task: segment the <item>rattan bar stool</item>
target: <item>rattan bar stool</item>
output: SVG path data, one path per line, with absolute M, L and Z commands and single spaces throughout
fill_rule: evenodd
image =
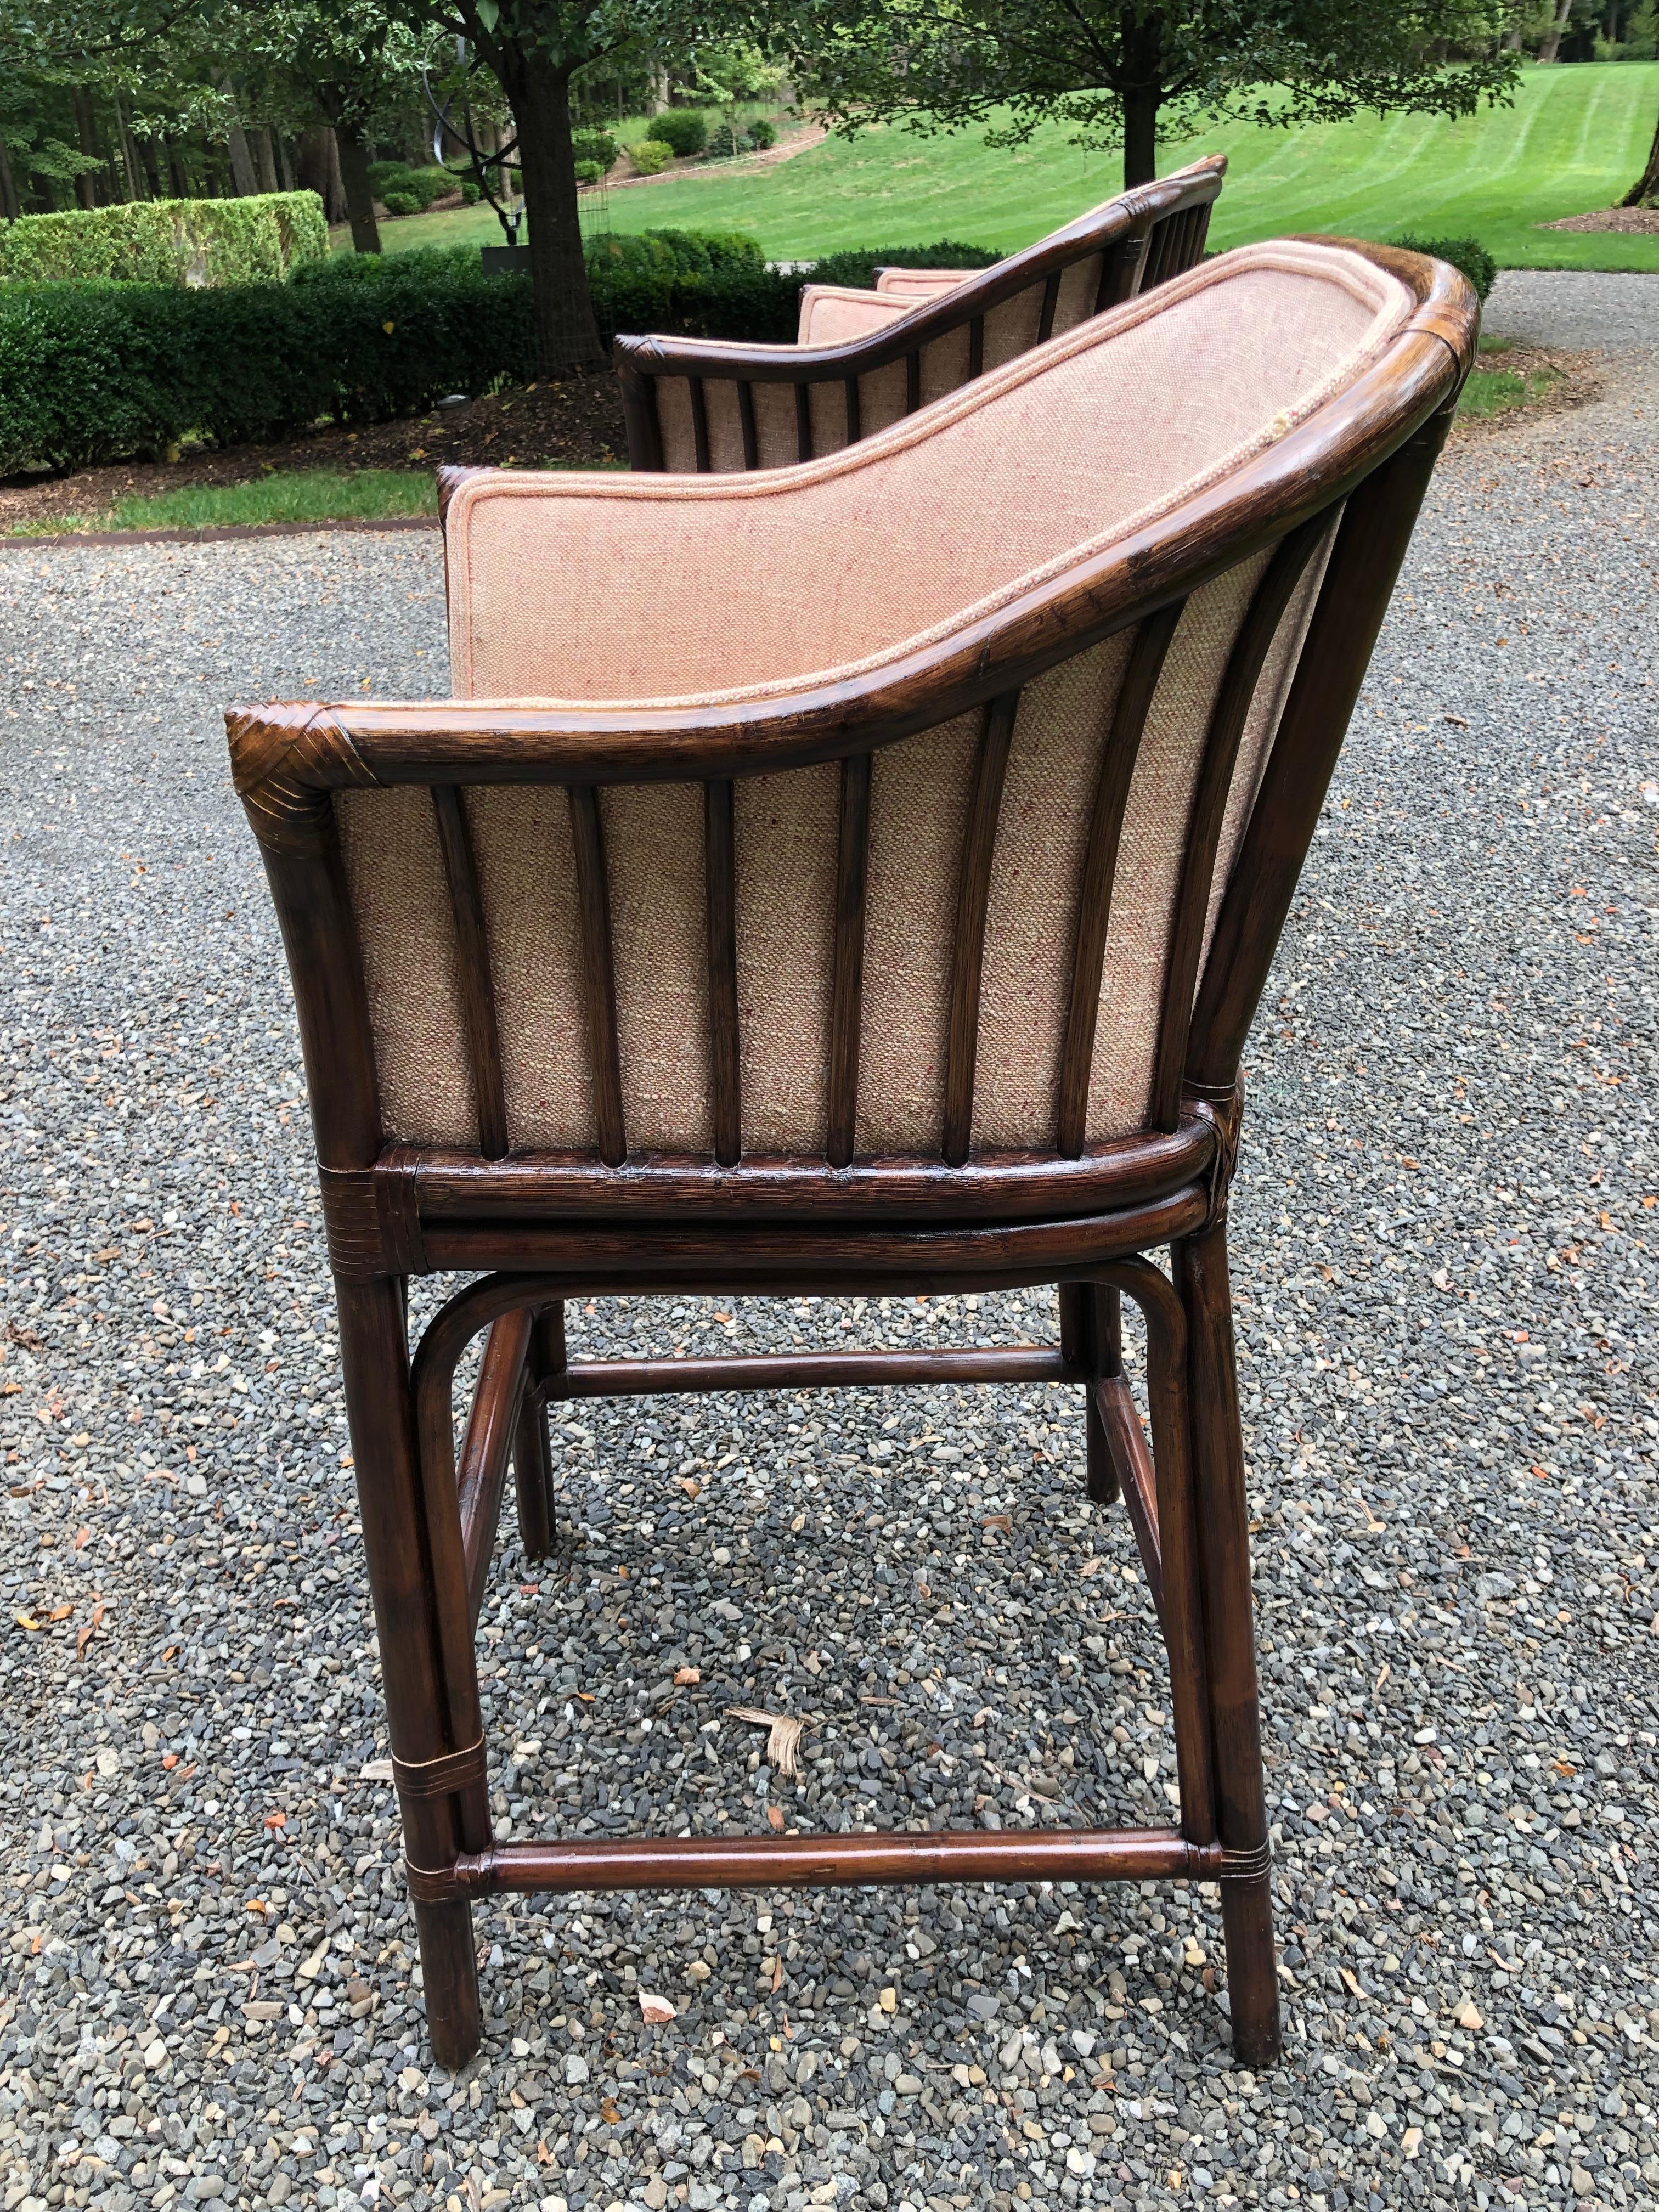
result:
M 1225 1247 L 1244 1042 L 1356 695 L 1476 337 L 1473 293 L 1444 265 L 1381 247 L 1289 240 L 1218 258 L 1023 356 L 840 455 L 757 477 L 456 472 L 447 489 L 453 700 L 241 708 L 228 715 L 235 781 L 263 852 L 295 988 L 338 1306 L 346 1395 L 434 2051 L 459 2065 L 481 2033 L 471 1900 L 501 1891 L 973 1879 L 1188 1879 L 1220 1883 L 1236 2052 L 1260 2067 L 1279 2045 L 1244 1490 Z M 947 1380 L 1068 1383 L 1085 1394 L 1088 1493 L 1132 1521 L 1170 1655 L 1180 1820 L 1158 1829 L 495 1842 L 472 1639 L 509 1466 L 527 1549 L 550 1544 L 555 1488 L 544 1407 L 578 1395 Z M 702 1361 L 569 1360 L 563 1302 L 605 1294 L 945 1293 L 1057 1283 L 1058 1345 Z M 410 1358 L 406 1280 L 440 1269 L 478 1274 L 438 1313 Z M 1147 1323 L 1150 1443 L 1119 1358 L 1121 1297 Z M 483 1332 L 482 1368 L 458 1461 L 450 1402 L 458 1360 Z
M 1202 258 L 1212 204 L 1224 181 L 1225 156 L 1210 155 L 1162 179 L 1112 198 L 1036 244 L 981 271 L 884 271 L 874 291 L 819 285 L 803 288 L 797 344 L 749 344 L 653 336 L 617 337 L 612 353 L 622 388 L 629 463 L 635 471 L 722 471 L 793 465 L 843 448 L 1096 314 L 1152 289 Z

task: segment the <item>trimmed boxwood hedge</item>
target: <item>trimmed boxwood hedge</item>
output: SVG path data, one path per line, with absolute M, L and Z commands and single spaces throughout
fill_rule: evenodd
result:
M 420 413 L 448 392 L 477 392 L 536 375 L 532 292 L 527 276 L 484 276 L 473 248 L 378 256 L 343 255 L 301 267 L 290 283 L 192 290 L 155 284 L 55 284 L 0 286 L 0 474 L 40 465 L 68 470 L 159 452 L 190 434 L 226 447 L 289 436 L 325 417 L 366 422 Z M 687 335 L 786 342 L 794 336 L 800 286 L 815 270 L 786 276 L 768 268 L 756 243 L 740 236 L 663 231 L 591 241 L 589 276 L 602 334 L 658 330 Z M 859 264 L 964 265 L 975 249 L 945 246 L 861 255 Z
M 24 216 L 0 225 L 0 283 L 111 281 L 186 286 L 220 287 L 282 279 L 304 263 L 325 259 L 330 247 L 322 200 L 313 192 L 301 191 L 220 200 L 161 200 L 52 214 Z

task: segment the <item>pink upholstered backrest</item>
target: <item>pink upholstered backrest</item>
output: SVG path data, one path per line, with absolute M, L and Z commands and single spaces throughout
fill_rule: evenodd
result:
M 447 524 L 454 687 L 458 696 L 663 702 L 779 696 L 845 678 L 952 631 L 1229 473 L 1353 380 L 1383 349 L 1411 306 L 1403 286 L 1357 255 L 1297 244 L 1245 249 L 1047 347 L 846 453 L 775 475 L 716 479 L 478 475 L 455 492 Z M 1014 713 L 992 853 L 972 1133 L 976 1148 L 1052 1146 L 1085 843 L 1128 667 L 1146 641 L 1131 631 L 1084 650 L 1024 685 Z M 941 1140 L 953 936 L 970 791 L 983 769 L 988 719 L 979 709 L 878 749 L 872 767 L 857 1152 L 938 1154 Z M 1146 1126 L 1185 851 L 1218 696 L 1273 556 L 1254 554 L 1188 599 L 1158 675 L 1123 811 L 1085 1116 L 1091 1140 Z M 739 777 L 732 788 L 744 1150 L 817 1153 L 824 1147 L 841 767 L 834 763 Z M 607 784 L 598 798 L 613 929 L 624 1112 L 629 1147 L 707 1153 L 712 1142 L 704 798 L 697 783 Z M 489 940 L 512 1146 L 586 1148 L 596 1141 L 592 1077 L 582 1046 L 584 987 L 572 822 L 562 789 L 474 788 L 464 795 Z M 336 805 L 364 950 L 387 1133 L 409 1142 L 476 1142 L 457 950 L 428 792 L 349 791 Z M 1213 917 L 1277 725 L 1328 548 L 1328 533 L 1308 554 L 1261 657 L 1235 757 L 1207 904 Z

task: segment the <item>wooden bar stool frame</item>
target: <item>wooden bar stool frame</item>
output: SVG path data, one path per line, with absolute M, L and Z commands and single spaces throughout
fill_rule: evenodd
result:
M 1240 1056 L 1343 737 L 1474 342 L 1474 295 L 1443 264 L 1364 246 L 1416 296 L 1410 321 L 1347 393 L 1164 525 L 865 684 L 678 715 L 490 702 L 265 706 L 228 714 L 235 781 L 260 844 L 295 981 L 339 1315 L 346 1396 L 433 2047 L 445 2065 L 464 2064 L 481 2038 L 471 1900 L 502 1892 L 963 1880 L 1188 1880 L 1220 1884 L 1235 2052 L 1258 2069 L 1280 2048 L 1242 1447 L 1229 1289 L 1225 1218 L 1241 1117 Z M 472 1638 L 510 1464 L 526 1549 L 545 1553 L 555 1519 L 546 1407 L 586 1396 L 970 1380 L 1068 1384 L 1086 1393 L 1088 1494 L 1127 1508 L 1170 1653 L 1181 1819 L 1164 1829 L 495 1842 Z M 1000 771 L 1019 686 L 1084 644 L 1139 626 L 1089 840 L 1085 883 L 1109 883 L 1116 822 L 1160 658 L 1185 599 L 1224 567 L 1273 547 L 1215 702 L 1188 831 L 1147 1133 L 1088 1145 L 1081 1121 L 1106 934 L 1101 902 L 1082 904 L 1054 1144 L 1044 1152 L 982 1154 L 970 1148 L 978 994 Z M 865 857 L 872 749 L 975 707 L 984 719 L 960 860 L 942 1157 L 855 1158 Z M 744 1158 L 740 1145 L 731 789 L 746 773 L 839 760 L 841 807 L 827 1147 L 823 1158 Z M 623 1125 L 605 866 L 596 791 L 611 781 L 696 781 L 704 787 L 715 1158 L 630 1156 Z M 384 1145 L 363 973 L 331 803 L 337 791 L 404 783 L 430 789 L 461 953 L 481 1140 L 477 1152 Z M 599 1155 L 509 1153 L 489 949 L 459 787 L 496 781 L 563 787 L 580 886 Z M 566 1357 L 563 1303 L 595 1295 L 953 1293 L 1058 1284 L 1060 1343 L 1025 1348 L 581 1362 Z M 1200 972 L 1200 942 L 1228 770 L 1262 652 L 1312 546 L 1340 513 L 1302 653 Z M 442 1308 L 411 1356 L 405 1324 L 407 1279 L 441 1270 L 488 1271 Z M 1151 1449 L 1120 1361 L 1120 1299 L 1146 1317 Z M 458 1359 L 488 1332 L 458 1466 L 450 1400 Z

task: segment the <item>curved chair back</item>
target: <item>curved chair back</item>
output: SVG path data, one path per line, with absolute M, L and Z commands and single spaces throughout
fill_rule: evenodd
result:
M 960 1202 L 964 1176 L 1006 1209 L 1139 1158 L 1152 1176 L 1210 1143 L 1202 1103 L 1231 1092 L 1245 1031 L 1474 331 L 1474 297 L 1455 271 L 1389 249 L 1291 240 L 1226 255 L 1015 361 L 852 451 L 757 480 L 455 472 L 447 517 L 454 700 L 247 710 L 231 718 L 236 778 L 270 866 L 295 970 L 323 1165 L 381 1185 L 403 1184 L 404 1218 L 487 1213 L 509 1188 L 556 1207 L 751 1204 L 773 1175 L 826 1209 L 857 1207 L 850 1162 L 900 1206 Z
M 836 452 L 1197 262 L 1202 256 L 1211 208 L 1224 180 L 1225 157 L 1216 155 L 1107 202 L 1046 239 L 984 271 L 927 273 L 956 280 L 911 296 L 901 288 L 872 293 L 838 286 L 805 289 L 799 344 L 780 346 L 649 337 L 618 337 L 612 352 L 622 388 L 630 465 L 635 471 L 728 471 L 786 465 Z

